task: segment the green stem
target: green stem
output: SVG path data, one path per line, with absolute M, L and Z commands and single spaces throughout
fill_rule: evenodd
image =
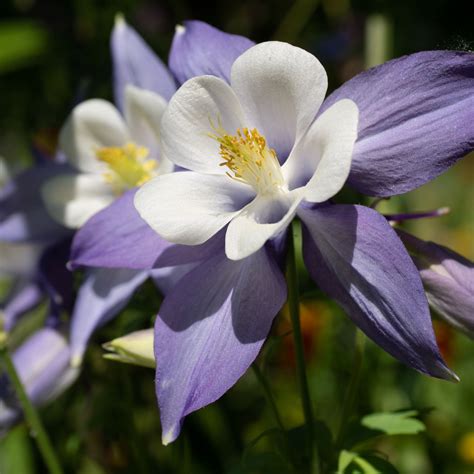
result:
M 353 365 L 349 384 L 345 394 L 342 408 L 336 432 L 336 446 L 341 447 L 347 427 L 354 405 L 356 397 L 358 392 L 364 353 L 365 349 L 365 335 L 355 327 L 355 341 Z
M 274 39 L 291 43 L 296 43 L 299 35 L 310 20 L 319 3 L 319 0 L 296 0 L 291 7 L 280 24 L 274 35 Z
M 295 254 L 295 230 L 296 222 L 293 221 L 292 228 L 290 233 L 287 266 L 288 302 L 290 316 L 292 325 L 298 381 L 304 416 L 307 436 L 308 468 L 308 472 L 313 472 L 317 474 L 321 472 L 319 456 L 318 450 L 314 438 L 314 419 L 306 372 L 303 342 L 300 323 L 299 306 L 298 276 L 297 272 Z
M 3 360 L 9 379 L 13 386 L 23 411 L 26 421 L 29 426 L 31 436 L 34 437 L 46 465 L 50 474 L 62 474 L 63 471 L 59 463 L 50 440 L 46 432 L 39 416 L 35 408 L 31 402 L 20 379 L 5 343 L 0 344 L 0 356 Z
M 265 397 L 271 409 L 276 422 L 279 428 L 283 431 L 286 431 L 282 421 L 276 404 L 272 394 L 270 386 L 268 382 L 263 373 L 256 363 L 252 363 L 252 368 L 256 377 L 258 381 L 261 385 L 265 395 Z

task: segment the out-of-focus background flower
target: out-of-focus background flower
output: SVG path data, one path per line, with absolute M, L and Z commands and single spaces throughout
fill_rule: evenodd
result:
M 122 0 L 111 2 L 88 0 L 3 0 L 0 5 L 0 129 L 0 186 L 6 169 L 13 175 L 33 162 L 35 153 L 53 154 L 58 130 L 74 103 L 89 97 L 112 98 L 109 38 L 116 13 L 121 11 L 129 22 L 165 61 L 176 25 L 186 19 L 200 19 L 226 31 L 247 36 L 257 42 L 275 38 L 296 44 L 314 53 L 327 69 L 331 90 L 365 68 L 405 54 L 432 49 L 474 50 L 472 1 L 420 0 L 290 0 L 224 2 L 218 3 L 169 0 Z M 138 472 L 203 473 L 267 472 L 256 467 L 244 472 L 235 468 L 245 447 L 274 422 L 252 371 L 218 402 L 188 417 L 180 440 L 167 449 L 160 444 L 160 431 L 153 384 L 153 371 L 103 360 L 100 344 L 133 330 L 148 327 L 156 309 L 156 293 L 152 284 L 143 287 L 116 321 L 95 335 L 78 383 L 41 413 L 67 471 L 85 474 Z M 378 449 L 386 454 L 403 474 L 457 474 L 474 471 L 474 342 L 437 319 L 435 325 L 439 344 L 447 361 L 461 379 L 460 385 L 426 378 L 406 368 L 369 342 L 355 409 L 359 414 L 414 407 L 423 412 L 428 431 L 420 436 L 403 436 L 380 442 Z M 304 296 L 301 313 L 311 387 L 318 417 L 329 421 L 342 400 L 352 365 L 353 329 L 340 310 L 316 291 L 304 273 L 300 281 Z M 436 180 L 409 194 L 378 203 L 378 211 L 391 214 L 429 210 L 448 206 L 452 211 L 443 217 L 406 222 L 404 228 L 423 239 L 437 241 L 474 260 L 474 156 L 466 158 Z M 289 322 L 284 309 L 261 356 L 286 426 L 297 426 L 303 420 L 297 393 Z M 41 473 L 39 457 L 24 425 L 19 425 L 0 441 L 0 473 Z M 45 307 L 41 306 L 13 332 L 14 343 L 19 344 L 44 317 Z M 372 200 L 347 190 L 340 199 L 367 204 Z M 263 439 L 252 448 L 264 450 L 268 439 Z M 5 279 L 0 290 L 6 293 L 9 283 Z

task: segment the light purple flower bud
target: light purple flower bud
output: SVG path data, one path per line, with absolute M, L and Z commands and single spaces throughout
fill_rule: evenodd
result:
M 453 251 L 443 246 L 421 240 L 414 236 L 402 231 L 398 230 L 399 235 L 411 253 L 414 261 L 420 273 L 430 306 L 450 324 L 466 333 L 474 339 L 474 263 Z
M 74 382 L 78 375 L 79 370 L 70 366 L 70 350 L 65 338 L 58 331 L 48 328 L 44 328 L 39 330 L 23 343 L 13 354 L 13 362 L 31 401 L 36 405 L 43 405 L 60 395 Z M 6 428 L 20 416 L 20 411 L 13 389 L 7 381 L 5 374 L 4 378 L 0 384 L 0 430 Z

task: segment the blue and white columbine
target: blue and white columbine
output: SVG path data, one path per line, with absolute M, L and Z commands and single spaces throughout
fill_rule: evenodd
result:
M 144 185 L 134 198 L 139 212 L 153 229 L 176 245 L 166 245 L 137 219 L 124 196 L 76 236 L 73 254 L 74 262 L 117 267 L 150 268 L 165 264 L 194 264 L 165 297 L 155 325 L 156 384 L 165 445 L 178 437 L 184 416 L 216 400 L 237 381 L 257 356 L 275 316 L 286 300 L 286 287 L 281 268 L 281 244 L 290 221 L 297 214 L 303 223 L 303 254 L 309 272 L 318 285 L 344 308 L 349 317 L 385 350 L 413 368 L 439 378 L 456 378 L 441 359 L 432 330 L 428 305 L 418 271 L 395 232 L 381 214 L 362 206 L 329 204 L 329 200 L 346 182 L 368 195 L 385 196 L 405 192 L 427 182 L 474 148 L 474 54 L 445 51 L 419 53 L 395 60 L 356 76 L 324 100 L 327 76 L 318 61 L 308 53 L 283 43 L 267 43 L 253 47 L 240 37 L 225 36 L 202 23 L 188 22 L 175 35 L 169 63 L 175 77 L 188 80 L 172 98 L 162 120 L 162 151 L 166 158 L 189 171 L 156 177 Z M 197 49 L 201 62 L 195 61 Z
M 473 147 L 474 130 L 465 120 L 473 115 L 473 79 L 466 79 L 465 71 L 473 68 L 473 55 L 445 52 L 421 54 L 392 62 L 363 74 L 338 90 L 323 103 L 327 82 L 324 69 L 311 54 L 287 44 L 272 42 L 254 46 L 238 57 L 231 68 L 230 83 L 212 76 L 197 77 L 186 82 L 172 98 L 162 120 L 162 151 L 167 158 L 189 171 L 152 179 L 136 193 L 135 204 L 141 216 L 159 235 L 172 242 L 189 245 L 202 244 L 224 228 L 226 253 L 214 256 L 187 274 L 164 300 L 155 327 L 155 355 L 157 362 L 157 392 L 163 427 L 163 440 L 166 444 L 176 438 L 185 415 L 213 401 L 232 386 L 254 360 L 287 293 L 281 272 L 267 243 L 283 235 L 295 214 L 303 221 L 304 259 L 311 275 L 318 285 L 341 305 L 357 325 L 388 352 L 419 371 L 441 378 L 454 378 L 440 356 L 431 325 L 428 306 L 419 274 L 397 235 L 381 215 L 364 206 L 332 205 L 326 202 L 341 189 L 346 179 L 369 194 L 384 195 L 409 189 L 428 181 Z M 424 62 L 435 73 L 430 85 L 415 72 Z M 438 131 L 445 126 L 452 127 L 456 136 L 442 137 Z M 404 92 L 413 91 L 410 101 L 394 88 L 401 80 Z M 444 90 L 445 96 L 426 103 L 420 100 Z M 436 151 L 425 139 L 437 139 Z M 455 80 L 445 83 L 448 76 Z

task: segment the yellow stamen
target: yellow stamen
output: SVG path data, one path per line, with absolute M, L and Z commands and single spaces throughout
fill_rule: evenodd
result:
M 236 134 L 232 135 L 228 134 L 221 126 L 217 127 L 213 127 L 216 133 L 209 135 L 221 144 L 219 152 L 223 160 L 220 166 L 226 166 L 229 171 L 225 173 L 231 178 L 240 182 L 251 185 L 256 191 L 262 194 L 272 193 L 278 190 L 284 185 L 284 181 L 278 159 L 275 150 L 268 147 L 265 138 L 260 134 L 256 128 L 250 130 L 247 128 L 237 129 Z
M 153 177 L 156 173 L 157 164 L 155 160 L 148 158 L 149 152 L 147 148 L 138 146 L 133 143 L 128 143 L 121 147 L 108 147 L 102 148 L 96 151 L 97 159 L 107 164 L 109 169 L 104 175 L 105 180 L 112 186 L 117 193 L 121 193 L 128 189 L 142 185 Z

